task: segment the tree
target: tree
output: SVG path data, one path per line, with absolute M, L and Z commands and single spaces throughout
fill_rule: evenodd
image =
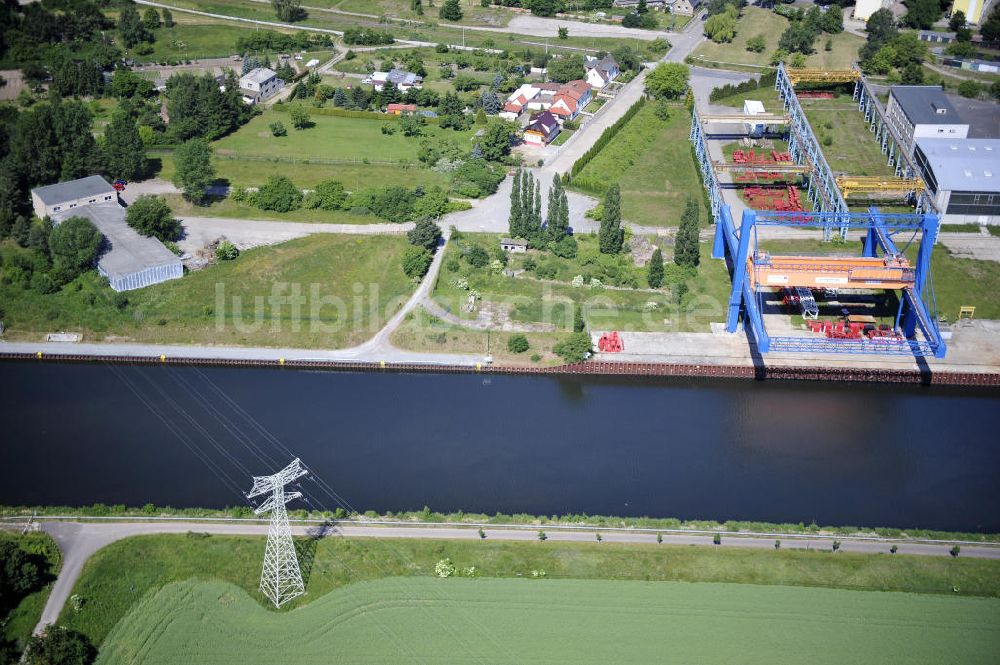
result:
M 500 162 L 510 153 L 511 145 L 511 139 L 515 131 L 515 127 L 512 123 L 499 119 L 491 119 L 487 125 L 486 129 L 479 142 L 483 157 L 488 160 Z
M 975 98 L 979 96 L 983 90 L 983 86 L 978 82 L 974 80 L 966 80 L 961 82 L 958 87 L 958 93 L 962 96 L 968 98 Z
M 560 0 L 523 0 L 522 4 L 525 8 L 530 10 L 535 15 L 548 17 L 552 17 L 562 8 Z
M 187 141 L 178 147 L 174 152 L 175 170 L 175 176 L 174 183 L 181 188 L 185 197 L 196 204 L 202 203 L 207 195 L 206 190 L 212 183 L 215 177 L 215 170 L 211 162 L 212 149 L 205 139 L 195 138 Z
M 300 208 L 302 204 L 303 196 L 301 191 L 288 177 L 281 175 L 271 175 L 259 189 L 254 197 L 254 203 L 259 209 L 280 212 L 287 212 Z
M 310 127 L 312 123 L 308 111 L 300 104 L 294 104 L 289 107 L 289 115 L 294 128 L 298 130 L 304 129 Z
M 105 130 L 103 146 L 105 168 L 110 177 L 130 180 L 136 180 L 146 173 L 147 163 L 145 148 L 134 117 L 125 108 L 119 108 L 113 114 L 110 122 Z
M 674 262 L 679 266 L 686 267 L 695 267 L 700 263 L 699 242 L 699 211 L 697 202 L 692 198 L 688 197 L 675 240 Z
M 0 608 L 6 608 L 12 600 L 14 605 L 21 598 L 33 591 L 39 584 L 41 580 L 41 571 L 37 563 L 29 553 L 10 540 L 0 541 Z
M 581 305 L 578 302 L 574 307 L 573 332 L 578 333 L 583 332 L 586 327 Z
M 719 43 L 731 42 L 735 35 L 737 23 L 737 12 L 734 10 L 711 16 L 707 20 L 704 25 L 704 33 L 713 41 Z
M 982 23 L 980 30 L 981 35 L 986 42 L 992 42 L 1000 40 L 1000 3 L 994 6 L 985 22 Z
M 567 54 L 551 60 L 547 66 L 548 78 L 553 81 L 561 83 L 565 83 L 574 80 L 583 79 L 586 74 L 584 65 L 583 56 L 578 54 Z
M 523 171 L 519 168 L 515 173 L 512 184 L 510 199 L 511 204 L 508 223 L 509 227 L 509 233 L 511 237 L 526 237 L 523 230 L 523 216 L 521 196 L 522 185 L 521 181 Z
M 746 47 L 749 52 L 762 53 L 766 48 L 766 43 L 764 37 L 762 35 L 748 38 Z
M 654 251 L 648 265 L 647 274 L 647 281 L 650 287 L 654 289 L 658 288 L 662 285 L 664 277 L 664 270 L 662 252 L 658 246 Z
M 89 268 L 97 257 L 103 241 L 103 236 L 88 219 L 81 217 L 70 217 L 54 228 L 49 239 L 49 247 L 53 262 L 53 274 L 60 282 L 67 283 Z
M 553 346 L 553 352 L 560 356 L 566 363 L 576 363 L 581 362 L 587 358 L 592 350 L 592 344 L 590 335 L 585 332 L 575 332 L 570 334 Z
M 414 279 L 418 279 L 424 276 L 427 272 L 433 259 L 432 254 L 426 248 L 414 245 L 409 245 L 404 252 L 402 260 L 402 269 L 407 276 Z
M 884 46 L 896 37 L 898 33 L 892 11 L 883 8 L 878 10 L 871 15 L 866 23 L 867 38 L 866 43 L 859 51 L 859 56 L 863 62 L 871 59 Z
M 640 14 L 644 14 L 648 12 L 648 8 L 646 0 L 639 0 L 636 10 L 636 13 Z
M 26 648 L 23 662 L 27 665 L 91 665 L 96 655 L 96 650 L 86 637 L 82 634 L 58 625 L 52 625 L 47 627 L 41 635 L 35 635 L 30 638 Z
M 433 253 L 437 248 L 442 235 L 441 229 L 432 218 L 427 217 L 417 221 L 414 227 L 407 234 L 407 238 L 412 245 L 422 247 Z
M 624 230 L 621 225 L 621 206 L 619 185 L 616 183 L 609 188 L 605 196 L 603 210 L 599 232 L 599 249 L 602 254 L 616 254 L 621 251 L 624 241 Z
M 905 0 L 907 11 L 902 20 L 903 24 L 910 27 L 918 29 L 930 29 L 936 21 L 942 17 L 943 11 L 939 0 Z
M 645 88 L 646 92 L 656 98 L 677 99 L 684 95 L 688 88 L 688 82 L 690 71 L 687 65 L 680 63 L 660 63 L 653 71 L 648 74 L 645 80 Z
M 157 196 L 147 194 L 139 196 L 128 208 L 126 212 L 126 222 L 142 235 L 155 237 L 162 241 L 172 241 L 178 238 L 182 229 L 178 220 L 174 217 L 170 208 L 164 199 Z
M 497 93 L 492 90 L 490 90 L 481 94 L 479 99 L 481 108 L 488 115 L 495 115 L 499 113 L 502 108 L 502 103 Z
M 562 40 L 568 39 L 569 35 L 568 28 L 564 27 L 558 27 L 558 38 Z
M 924 75 L 922 67 L 918 63 L 910 62 L 905 65 L 901 74 L 901 83 L 905 85 L 920 85 L 924 83 Z
M 119 17 L 118 28 L 122 41 L 126 48 L 131 48 L 142 42 L 149 42 L 153 41 L 152 35 L 148 31 L 143 23 L 137 10 L 133 4 L 127 4 L 122 7 Z
M 155 7 L 147 7 L 143 14 L 143 25 L 150 31 L 160 28 L 161 22 L 159 13 Z
M 823 31 L 832 34 L 838 34 L 844 31 L 843 18 L 843 8 L 836 3 L 827 7 L 827 11 L 822 15 L 821 22 L 821 27 Z
M 560 242 L 569 232 L 569 221 L 568 196 L 563 186 L 561 176 L 557 172 L 553 177 L 553 181 L 548 193 L 547 224 L 547 235 L 550 242 Z M 576 246 L 574 241 L 572 251 L 575 255 Z
M 813 46 L 818 35 L 817 30 L 804 21 L 798 21 L 790 24 L 782 34 L 778 43 L 780 49 L 783 49 L 790 53 L 796 52 L 808 55 L 813 52 Z
M 514 334 L 509 337 L 507 341 L 507 348 L 509 352 L 518 354 L 526 352 L 530 347 L 529 343 L 525 335 L 521 334 Z
M 308 208 L 319 208 L 325 210 L 337 210 L 342 208 L 347 198 L 347 194 L 342 183 L 335 180 L 326 180 L 317 184 L 313 190 L 305 199 L 305 206 Z
M 272 0 L 272 5 L 276 15 L 279 20 L 287 22 L 294 22 L 305 18 L 307 14 L 301 5 L 301 0 Z
M 167 28 L 173 28 L 174 24 L 171 11 L 166 8 L 162 8 L 161 11 L 163 26 Z
M 442 19 L 452 21 L 460 21 L 463 17 L 463 13 L 458 0 L 445 0 L 439 11 L 439 17 Z

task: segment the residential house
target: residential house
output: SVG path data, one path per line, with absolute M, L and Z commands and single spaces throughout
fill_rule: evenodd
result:
M 276 72 L 268 68 L 258 67 L 239 78 L 239 85 L 245 102 L 249 104 L 255 104 L 270 98 L 284 87 L 284 81 L 278 78 Z
M 563 122 L 576 118 L 591 100 L 592 96 L 591 85 L 584 80 L 575 80 L 567 83 L 556 93 L 553 103 L 549 110 Z
M 528 107 L 529 103 L 539 95 L 540 89 L 534 85 L 526 83 L 522 85 L 509 96 L 504 105 L 499 115 L 502 118 L 513 121 Z
M 415 104 L 391 103 L 387 105 L 386 112 L 392 115 L 410 115 L 415 113 L 417 108 Z
M 614 57 L 609 54 L 601 58 L 586 55 L 584 65 L 587 73 L 585 79 L 593 88 L 598 89 L 602 88 L 607 85 L 617 77 L 620 73 L 620 69 L 618 64 Z
M 561 126 L 559 120 L 549 111 L 543 111 L 534 115 L 530 123 L 524 130 L 524 140 L 526 144 L 543 147 L 547 145 L 558 136 L 561 130 Z
M 387 85 L 395 86 L 400 92 L 405 92 L 411 89 L 421 89 L 423 80 L 422 77 L 410 72 L 393 68 L 386 72 L 374 72 L 370 77 L 363 79 L 362 83 L 372 85 L 376 91 L 380 91 Z
M 950 14 L 954 14 L 957 11 L 961 11 L 965 14 L 967 23 L 972 24 L 979 25 L 984 17 L 984 8 L 992 3 L 988 0 L 954 0 L 952 5 Z

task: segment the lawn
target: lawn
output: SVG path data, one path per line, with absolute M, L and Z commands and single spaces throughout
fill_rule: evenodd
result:
M 586 193 L 602 195 L 609 185 L 618 182 L 622 191 L 622 215 L 625 220 L 644 226 L 659 227 L 679 225 L 686 198 L 691 197 L 704 202 L 704 191 L 688 137 L 690 129 L 690 113 L 680 105 L 671 106 L 670 119 L 662 120 L 655 115 L 655 105 L 647 103 L 574 179 L 570 186 Z M 702 207 L 702 219 L 709 220 L 708 209 Z
M 456 144 L 464 150 L 471 149 L 470 139 L 475 130 L 455 131 L 428 124 L 423 129 L 423 137 L 404 137 L 397 120 L 356 118 L 311 114 L 312 127 L 301 130 L 292 129 L 288 113 L 277 110 L 269 110 L 253 119 L 234 133 L 216 142 L 215 147 L 218 153 L 223 156 L 300 161 L 305 160 L 341 160 L 356 161 L 363 164 L 365 160 L 382 164 L 400 163 L 419 164 L 417 157 L 421 141 L 428 140 L 438 144 L 448 142 Z M 280 121 L 287 127 L 287 136 L 273 137 L 268 126 L 275 121 Z M 396 130 L 391 135 L 381 132 L 384 125 Z M 390 183 L 368 183 L 372 186 Z
M 237 202 L 230 198 L 215 199 L 203 206 L 195 205 L 185 199 L 179 194 L 169 194 L 162 197 L 167 201 L 175 215 L 182 218 L 193 217 L 219 217 L 252 220 L 273 220 L 291 222 L 346 224 L 378 224 L 386 221 L 372 215 L 359 215 L 346 210 L 329 210 L 301 208 L 287 212 L 264 210 L 248 204 Z
M 777 49 L 780 36 L 789 25 L 788 20 L 772 11 L 755 7 L 745 7 L 737 25 L 737 34 L 731 43 L 717 43 L 706 40 L 691 54 L 695 65 L 701 59 L 714 62 L 756 66 L 760 68 L 769 66 L 772 53 Z M 864 38 L 845 32 L 835 35 L 820 34 L 814 45 L 815 52 L 807 57 L 805 67 L 849 68 L 857 58 L 858 50 L 864 42 Z M 747 50 L 747 39 L 762 35 L 767 46 L 762 53 L 755 53 Z M 828 52 L 824 47 L 828 37 L 832 42 L 832 50 Z
M 234 159 L 216 155 L 213 161 L 217 177 L 234 185 L 253 186 L 262 184 L 268 176 L 278 171 L 289 178 L 297 185 L 303 188 L 313 188 L 320 182 L 331 179 L 341 181 L 349 191 L 355 191 L 381 183 L 390 183 L 412 188 L 421 185 L 427 188 L 435 185 L 447 188 L 450 180 L 447 175 L 413 165 L 405 168 L 395 165 L 365 164 L 361 162 L 342 164 L 322 164 L 295 162 L 282 162 L 278 164 L 268 161 Z M 149 155 L 155 161 L 156 176 L 165 180 L 172 181 L 176 172 L 172 152 L 154 152 Z
M 844 173 L 852 175 L 894 176 L 894 168 L 887 165 L 887 157 L 881 153 L 881 148 L 868 128 L 863 115 L 848 98 L 841 97 L 834 100 L 804 100 L 802 105 L 811 126 L 822 147 L 823 153 L 831 169 L 836 173 Z M 826 146 L 826 138 L 832 142 Z
M 192 59 L 228 57 L 236 53 L 236 42 L 239 37 L 246 36 L 253 27 L 247 24 L 220 20 L 174 11 L 173 16 L 175 24 L 172 28 L 161 27 L 153 31 L 157 40 L 153 44 L 153 52 L 148 55 L 135 57 L 139 62 L 161 62 L 167 60 L 188 60 Z M 276 28 L 269 28 L 280 32 L 291 33 L 295 31 Z M 240 63 L 235 63 L 237 71 Z
M 4 307 L 8 338 L 39 340 L 44 333 L 55 331 L 80 331 L 88 342 L 112 339 L 118 342 L 244 345 L 275 347 L 334 348 L 355 345 L 369 338 L 395 313 L 413 290 L 413 283 L 404 275 L 399 264 L 407 242 L 403 237 L 353 237 L 322 234 L 244 252 L 239 258 L 187 274 L 182 278 L 127 293 L 127 305 L 115 301 L 114 293 L 91 271 L 54 294 L 46 295 L 11 284 L 0 284 L 0 300 Z M 300 289 L 302 303 L 298 317 L 290 304 L 272 306 L 270 296 L 290 296 L 292 289 Z M 8 244 L 1 247 L 7 261 L 15 250 Z M 356 284 L 364 287 L 359 293 L 353 290 Z M 364 306 L 353 305 L 360 296 Z
M 459 540 L 336 538 L 296 539 L 307 582 L 307 594 L 286 605 L 285 609 L 299 608 L 323 598 L 329 592 L 357 582 L 392 577 L 428 578 L 439 560 L 448 557 L 459 567 L 475 567 L 484 578 L 529 578 L 532 570 L 545 571 L 544 585 L 555 579 L 611 579 L 623 581 L 661 581 L 739 583 L 878 591 L 904 591 L 927 594 L 951 594 L 957 600 L 967 596 L 1000 597 L 1000 563 L 989 559 L 860 554 L 811 550 L 769 550 L 605 543 L 469 541 Z M 99 550 L 86 564 L 74 590 L 84 600 L 80 611 L 65 607 L 59 622 L 87 634 L 98 646 L 131 607 L 168 583 L 194 578 L 223 581 L 239 586 L 260 603 L 265 602 L 257 590 L 264 547 L 263 537 L 230 537 L 191 534 L 141 536 L 119 541 Z M 919 602 L 920 596 L 878 593 L 874 597 L 907 599 Z
M 552 663 L 681 663 L 700 662 L 752 664 L 796 661 L 808 644 L 809 663 L 936 663 L 941 662 L 992 663 L 1000 633 L 1000 600 L 726 584 L 529 579 L 424 579 L 393 578 L 358 584 L 324 596 L 296 612 L 274 616 L 232 584 L 193 581 L 174 583 L 140 602 L 111 633 L 96 663 L 238 663 L 292 658 L 295 663 L 480 662 Z
M 629 255 L 614 257 L 598 254 L 596 238 L 586 235 L 577 236 L 579 251 L 576 259 L 560 259 L 549 252 L 531 251 L 529 255 L 540 266 L 533 272 L 524 271 L 517 277 L 495 274 L 487 268 L 474 268 L 462 255 L 462 248 L 477 245 L 489 251 L 496 246 L 499 236 L 487 234 L 463 234 L 461 239 L 452 238 L 445 250 L 444 267 L 435 286 L 433 297 L 443 307 L 460 318 L 474 319 L 477 315 L 463 310 L 471 289 L 479 293 L 483 301 L 508 305 L 513 322 L 549 324 L 564 332 L 570 329 L 574 307 L 581 306 L 588 325 L 594 330 L 708 332 L 710 322 L 721 320 L 724 305 L 729 296 L 729 278 L 723 262 L 710 260 L 710 243 L 702 243 L 701 265 L 696 271 L 686 272 L 667 261 L 664 286 L 656 290 L 647 289 L 645 266 L 635 267 Z M 633 285 L 619 289 L 589 287 L 589 277 L 598 278 L 605 285 Z M 525 257 L 513 257 L 507 267 L 515 271 L 523 271 Z M 676 294 L 680 282 L 686 283 L 687 293 L 678 305 Z M 544 267 L 554 272 L 552 278 L 540 279 L 536 275 Z M 578 275 L 584 276 L 587 284 L 574 288 L 570 282 Z M 666 246 L 666 256 L 671 256 L 671 248 Z
M 0 603 L 0 645 L 4 642 L 12 643 L 17 651 L 21 652 L 39 620 L 61 562 L 60 552 L 54 541 L 47 534 L 34 532 L 22 535 L 16 531 L 0 531 L 0 541 L 12 541 L 28 552 L 40 554 L 45 565 L 43 572 L 43 587 L 26 596 L 4 616 L 7 607 L 5 603 Z

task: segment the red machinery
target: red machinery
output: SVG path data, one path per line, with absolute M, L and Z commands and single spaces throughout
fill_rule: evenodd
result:
M 624 347 L 623 342 L 616 330 L 611 332 L 602 334 L 598 343 L 598 349 L 603 352 L 614 353 L 622 352 Z
M 831 92 L 813 91 L 796 91 L 796 96 L 802 99 L 833 99 L 835 95 Z
M 784 188 L 747 187 L 743 191 L 744 196 L 752 208 L 759 210 L 772 210 L 788 212 L 804 212 L 797 188 L 789 186 Z
M 738 149 L 733 151 L 733 162 L 737 164 L 763 164 L 787 162 L 791 162 L 792 158 L 789 152 L 778 153 L 772 149 L 770 157 L 763 153 L 757 155 L 753 149 L 746 152 Z
M 902 335 L 887 325 L 875 326 L 869 323 L 837 321 L 808 321 L 807 326 L 810 331 L 824 335 L 829 338 L 838 339 L 856 339 L 867 338 L 873 340 L 895 341 L 903 339 Z

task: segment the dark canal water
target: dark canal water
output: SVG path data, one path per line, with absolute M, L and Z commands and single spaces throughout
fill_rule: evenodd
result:
M 0 504 L 84 504 L 96 502 L 210 507 L 242 504 L 250 473 L 266 474 L 299 455 L 331 491 L 314 482 L 302 483 L 314 506 L 332 509 L 342 502 L 358 510 L 449 510 L 659 516 L 1000 531 L 1000 392 L 899 386 L 699 380 L 620 380 L 507 376 L 357 374 L 275 370 L 1 363 Z

